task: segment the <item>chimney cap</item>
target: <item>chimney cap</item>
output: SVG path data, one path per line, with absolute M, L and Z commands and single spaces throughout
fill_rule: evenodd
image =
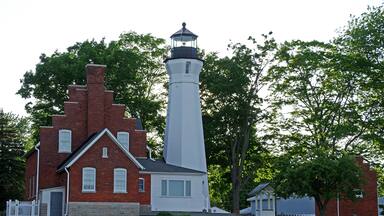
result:
M 85 68 L 86 66 L 86 68 L 89 67 L 102 67 L 106 68 L 107 66 L 106 65 L 98 64 L 86 64 Z

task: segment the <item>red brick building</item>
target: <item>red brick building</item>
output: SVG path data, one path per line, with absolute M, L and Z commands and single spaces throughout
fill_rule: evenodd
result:
M 125 105 L 113 104 L 113 91 L 105 90 L 104 81 L 105 66 L 91 64 L 86 66 L 87 85 L 72 85 L 68 86 L 69 99 L 64 104 L 64 115 L 52 115 L 52 126 L 41 126 L 40 131 L 40 142 L 27 155 L 27 161 L 25 181 L 27 200 L 40 200 L 40 215 L 54 216 L 59 215 L 136 215 L 150 210 L 153 202 L 169 204 L 171 207 L 175 199 L 196 197 L 201 183 L 200 179 L 205 173 L 190 169 L 167 164 L 162 160 L 154 160 L 148 156 L 150 150 L 146 145 L 146 131 L 142 129 L 141 124 L 138 119 L 124 117 Z M 190 211 L 196 209 L 191 207 L 182 210 Z
M 361 193 L 357 193 L 358 198 L 354 201 L 348 200 L 332 200 L 328 203 L 326 213 L 327 216 L 378 216 L 378 207 L 377 184 L 377 176 L 375 171 L 371 169 L 368 163 L 365 163 L 362 157 L 358 157 L 357 162 L 361 168 L 363 173 L 364 183 Z M 316 215 L 319 215 L 318 211 L 316 211 Z

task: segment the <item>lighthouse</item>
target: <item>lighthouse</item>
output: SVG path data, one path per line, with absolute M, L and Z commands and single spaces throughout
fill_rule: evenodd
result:
M 208 188 L 207 170 L 203 130 L 199 88 L 199 76 L 204 62 L 198 58 L 197 51 L 197 36 L 186 28 L 186 24 L 182 22 L 182 28 L 171 36 L 171 56 L 165 60 L 167 72 L 169 76 L 169 89 L 165 136 L 164 153 L 165 163 L 204 172 L 206 174 L 202 178 L 201 185 L 205 212 L 210 208 Z
M 196 170 L 207 172 L 203 131 L 201 110 L 199 90 L 199 75 L 203 65 L 203 61 L 197 57 L 197 36 L 186 28 L 186 24 L 182 23 L 182 28 L 171 36 L 171 55 L 165 61 L 167 72 L 169 76 L 169 91 L 167 113 L 165 137 L 164 156 L 166 163 Z

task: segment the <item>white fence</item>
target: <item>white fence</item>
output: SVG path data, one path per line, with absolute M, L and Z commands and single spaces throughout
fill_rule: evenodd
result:
M 38 202 L 34 201 L 36 200 L 30 201 L 22 201 L 14 200 L 16 201 L 9 200 L 6 204 L 6 216 L 38 216 L 39 214 L 39 207 Z

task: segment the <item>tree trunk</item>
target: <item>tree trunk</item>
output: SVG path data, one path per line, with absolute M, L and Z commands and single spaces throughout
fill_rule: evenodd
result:
M 321 216 L 325 216 L 325 209 L 324 208 L 320 208 L 319 206 L 319 215 Z
M 319 216 L 325 216 L 326 214 L 326 207 L 328 203 L 329 200 L 325 200 L 323 201 L 319 198 L 315 197 L 315 202 L 318 208 L 319 212 Z
M 234 165 L 232 168 L 232 213 L 237 214 L 241 213 L 240 212 L 240 208 L 239 206 L 240 200 L 240 183 L 238 177 L 238 166 Z

